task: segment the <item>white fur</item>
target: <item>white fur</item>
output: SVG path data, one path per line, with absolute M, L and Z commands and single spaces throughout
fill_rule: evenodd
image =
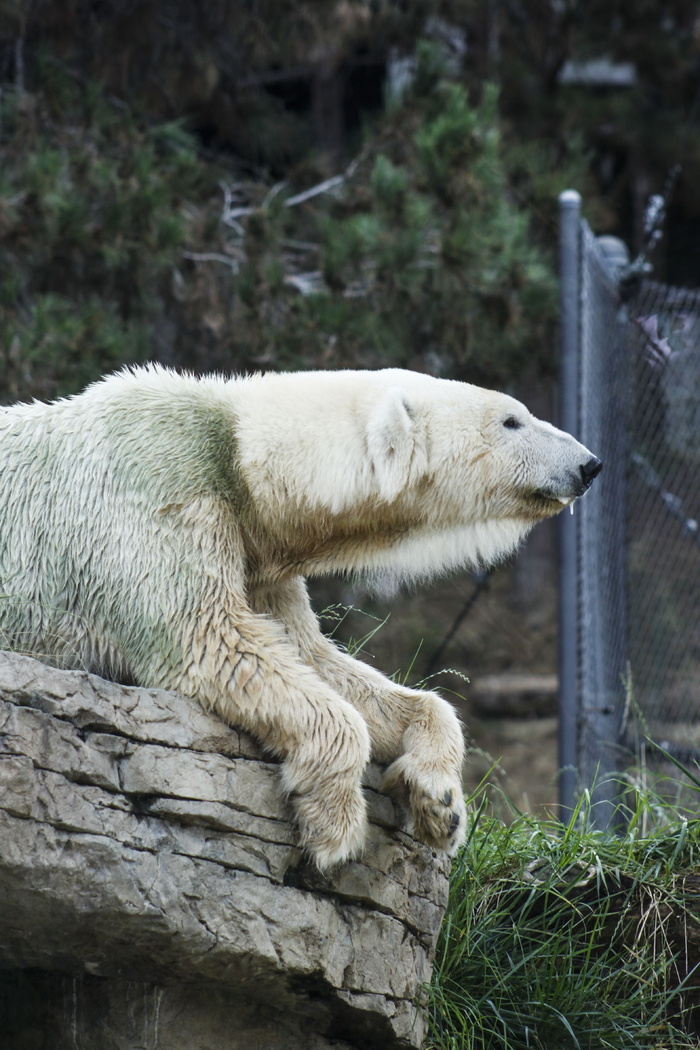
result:
M 338 650 L 322 634 L 308 602 L 302 576 L 327 572 L 362 572 L 389 582 L 419 578 L 468 565 L 487 564 L 511 552 L 534 523 L 574 499 L 581 489 L 579 469 L 592 455 L 572 438 L 531 416 L 519 402 L 493 391 L 398 370 L 193 379 L 155 366 L 118 373 L 76 397 L 49 405 L 19 405 L 0 411 L 0 643 L 143 684 L 180 690 L 255 734 L 284 760 L 282 780 L 296 807 L 302 840 L 321 868 L 358 853 L 364 840 L 365 805 L 359 781 L 370 754 L 389 765 L 386 786 L 407 799 L 417 836 L 454 851 L 464 835 L 465 816 L 460 781 L 464 742 L 451 706 L 434 693 L 404 689 Z

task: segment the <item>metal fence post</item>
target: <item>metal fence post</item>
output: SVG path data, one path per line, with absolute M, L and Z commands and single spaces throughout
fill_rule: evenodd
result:
M 577 720 L 578 636 L 578 572 L 577 528 L 575 519 L 567 513 L 560 516 L 559 545 L 559 716 L 560 818 L 566 823 L 574 807 L 577 782 L 578 750 Z M 577 191 L 566 190 L 559 197 L 560 219 L 560 292 L 561 314 L 560 371 L 560 403 L 559 420 L 561 428 L 576 436 L 579 428 L 577 391 L 578 386 L 580 317 L 580 220 L 581 196 Z
M 627 314 L 620 301 L 619 271 L 611 267 L 606 242 L 602 246 L 586 224 L 581 222 L 581 265 L 579 370 L 577 396 L 579 407 L 579 439 L 604 460 L 600 484 L 580 504 L 576 513 L 578 542 L 578 769 L 581 786 L 590 791 L 590 822 L 594 827 L 611 832 L 619 830 L 624 821 L 620 807 L 623 792 L 621 772 L 627 760 L 621 742 L 626 703 L 627 631 L 627 520 L 626 509 L 627 421 L 629 406 L 629 382 L 627 374 Z

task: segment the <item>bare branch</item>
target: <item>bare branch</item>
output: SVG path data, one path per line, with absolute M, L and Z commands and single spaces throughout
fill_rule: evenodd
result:
M 221 181 L 220 185 L 224 196 L 224 203 L 222 217 L 224 224 L 235 229 L 241 236 L 244 231 L 238 220 L 251 214 L 257 209 L 253 206 L 241 204 L 243 195 L 239 184 L 227 184 Z M 286 207 L 293 207 L 338 187 L 352 177 L 365 155 L 361 154 L 351 162 L 343 173 L 333 176 L 310 188 L 286 199 L 284 203 Z M 286 187 L 287 183 L 282 181 L 271 188 L 261 205 L 263 209 L 267 208 L 272 200 Z
M 291 207 L 304 202 L 328 191 L 343 183 L 346 179 L 346 175 L 343 174 L 334 176 L 315 186 L 309 189 L 291 197 L 286 200 L 286 206 Z
M 294 288 L 303 295 L 318 294 L 325 290 L 325 287 L 320 270 L 301 274 L 289 274 L 284 277 L 284 283 Z
M 197 262 L 219 262 L 230 267 L 233 272 L 237 274 L 240 269 L 239 261 L 233 258 L 217 253 L 195 253 L 184 249 L 181 254 L 185 258 Z
M 342 184 L 353 176 L 363 157 L 363 154 L 361 154 L 351 162 L 343 173 L 332 177 L 303 192 L 289 198 L 285 202 L 286 206 L 291 207 L 331 190 Z

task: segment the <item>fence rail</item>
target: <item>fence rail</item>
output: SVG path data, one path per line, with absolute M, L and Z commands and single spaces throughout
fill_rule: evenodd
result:
M 607 827 L 614 818 L 622 774 L 635 765 L 639 740 L 649 738 L 683 760 L 700 757 L 700 367 L 700 292 L 684 291 L 646 280 L 625 286 L 624 271 L 611 262 L 610 253 L 580 217 L 580 196 L 570 191 L 561 196 L 562 424 L 605 462 L 600 479 L 579 506 L 573 519 L 563 518 L 561 528 L 560 679 L 561 718 L 560 748 L 562 816 L 567 814 L 581 788 L 591 789 L 596 823 Z

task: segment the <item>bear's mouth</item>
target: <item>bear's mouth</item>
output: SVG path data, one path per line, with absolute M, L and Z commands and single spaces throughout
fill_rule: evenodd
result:
M 583 493 L 570 494 L 559 494 L 549 490 L 539 489 L 532 492 L 532 497 L 536 502 L 550 506 L 556 509 L 567 506 L 580 496 Z
M 529 503 L 531 508 L 530 512 L 535 520 L 553 517 L 558 514 L 566 507 L 570 507 L 573 513 L 573 504 L 583 493 L 576 493 L 568 492 L 562 493 L 547 489 L 538 489 L 530 493 Z

